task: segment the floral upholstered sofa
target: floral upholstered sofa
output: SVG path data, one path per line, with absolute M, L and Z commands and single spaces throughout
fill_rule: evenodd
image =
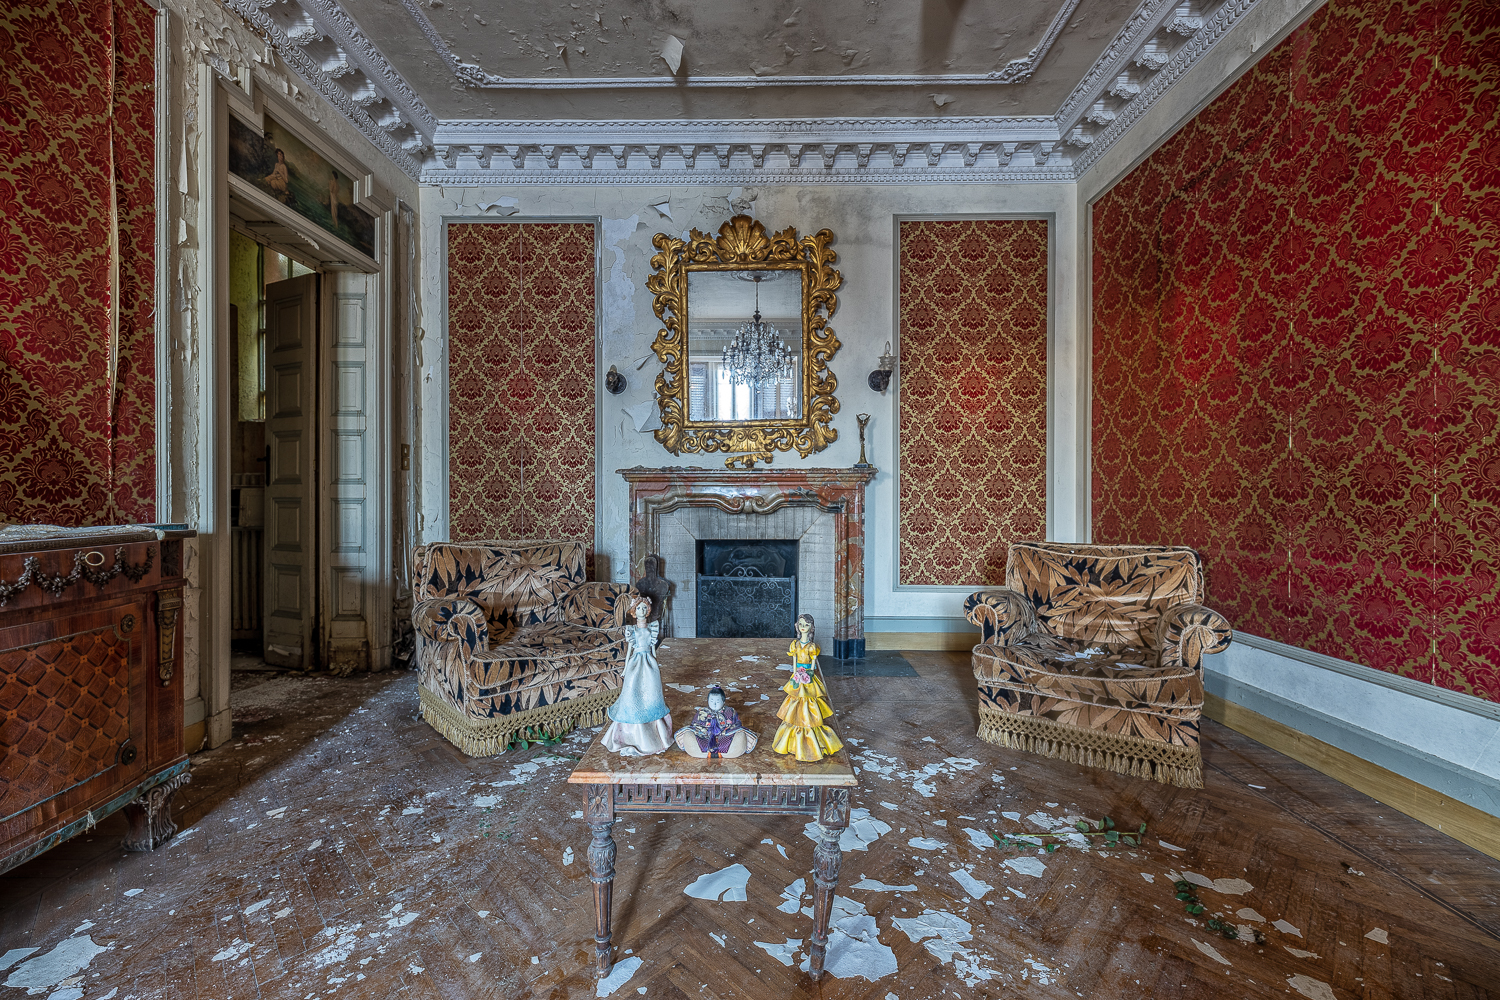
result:
M 1009 545 L 1005 588 L 976 592 L 966 602 L 967 619 L 982 629 L 981 643 L 973 648 L 972 662 L 979 689 L 980 738 L 999 745 L 1182 786 L 1202 787 L 1199 724 L 1203 703 L 1202 656 L 1227 649 L 1233 639 L 1230 624 L 1204 605 L 1204 581 L 1200 556 L 1191 548 L 1020 542 Z
M 619 694 L 626 653 L 625 623 L 635 592 L 628 584 L 587 582 L 584 544 L 564 541 L 433 542 L 413 549 L 414 621 L 421 713 L 428 722 L 463 752 L 478 757 L 502 752 L 515 740 L 559 736 L 576 726 L 602 724 L 605 710 Z

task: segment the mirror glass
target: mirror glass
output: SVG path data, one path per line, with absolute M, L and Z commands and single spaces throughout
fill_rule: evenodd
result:
M 803 414 L 802 266 L 791 269 L 688 271 L 687 293 L 688 420 L 730 422 L 802 418 Z M 758 307 L 762 326 L 757 332 L 753 324 Z

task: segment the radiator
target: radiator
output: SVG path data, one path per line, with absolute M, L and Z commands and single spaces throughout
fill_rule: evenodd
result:
M 263 527 L 231 527 L 231 606 L 231 628 L 234 633 L 247 633 L 236 638 L 259 637 L 262 631 L 263 582 L 262 565 Z

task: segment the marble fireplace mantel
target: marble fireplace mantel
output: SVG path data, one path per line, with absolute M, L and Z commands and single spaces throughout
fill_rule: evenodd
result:
M 864 656 L 863 602 L 864 596 L 864 489 L 877 473 L 876 467 L 735 470 L 688 467 L 636 468 L 616 470 L 629 483 L 631 512 L 631 579 L 640 579 L 645 573 L 645 556 L 661 551 L 661 515 L 688 506 L 712 506 L 730 514 L 761 515 L 789 506 L 810 506 L 831 513 L 835 519 L 834 568 L 834 624 L 830 654 L 839 658 Z

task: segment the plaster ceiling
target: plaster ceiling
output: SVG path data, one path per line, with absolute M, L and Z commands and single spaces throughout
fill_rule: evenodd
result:
M 522 3 L 515 0 L 343 0 L 343 5 L 439 119 L 765 119 L 819 117 L 928 117 L 936 115 L 1051 115 L 1137 7 L 1133 0 L 764 0 L 733 4 L 722 0 L 597 0 L 593 2 Z M 683 44 L 676 73 L 663 55 L 674 37 Z M 457 77 L 443 47 L 460 63 L 474 67 L 468 83 Z M 1011 82 L 998 82 L 1012 62 L 1025 74 Z

